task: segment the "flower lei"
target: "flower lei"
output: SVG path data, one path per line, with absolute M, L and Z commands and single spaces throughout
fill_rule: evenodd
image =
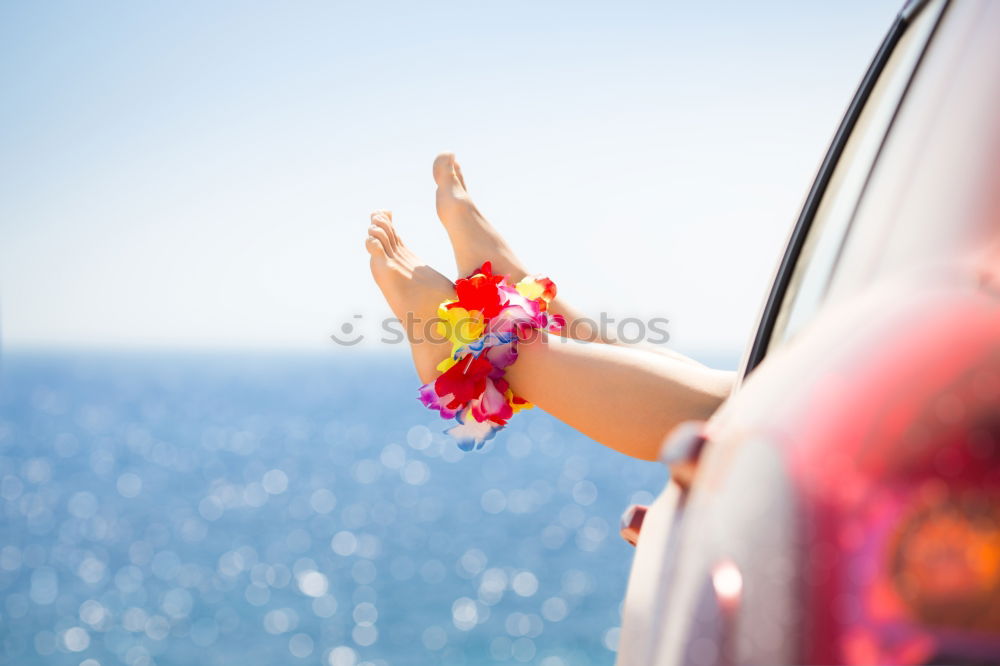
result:
M 533 405 L 513 393 L 504 377 L 505 369 L 516 361 L 518 340 L 531 330 L 558 331 L 566 325 L 562 315 L 547 313 L 548 306 L 557 290 L 552 280 L 542 276 L 527 277 L 512 286 L 504 275 L 493 275 L 491 263 L 487 261 L 471 275 L 455 282 L 456 299 L 443 301 L 438 309 L 437 331 L 452 343 L 452 354 L 436 366 L 441 376 L 419 388 L 419 399 L 428 408 L 438 411 L 442 418 L 456 420 L 458 424 L 444 431 L 456 439 L 461 450 L 479 449 L 501 429 L 514 414 Z

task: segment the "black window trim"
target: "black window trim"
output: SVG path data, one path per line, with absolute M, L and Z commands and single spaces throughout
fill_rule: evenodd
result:
M 824 194 L 856 124 L 879 78 L 903 34 L 913 19 L 930 0 L 910 0 L 899 12 L 876 53 L 852 100 L 825 156 L 791 234 L 760 318 L 742 374 L 744 378 L 750 374 L 766 356 L 777 318 L 799 257 Z

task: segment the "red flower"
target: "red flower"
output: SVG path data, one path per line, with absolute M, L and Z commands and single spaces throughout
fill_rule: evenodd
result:
M 476 310 L 482 313 L 485 319 L 490 319 L 498 314 L 507 301 L 506 295 L 499 287 L 505 276 L 492 274 L 491 263 L 487 261 L 471 277 L 458 279 L 455 284 L 457 301 L 448 305 L 448 308 L 462 307 L 469 311 Z
M 480 268 L 473 271 L 469 276 L 470 278 L 478 274 L 482 274 L 488 276 L 493 277 L 492 270 L 492 265 L 490 261 L 485 261 L 480 267 Z M 504 276 L 500 276 L 502 280 Z
M 460 409 L 470 401 L 483 393 L 486 387 L 486 378 L 493 369 L 492 364 L 483 356 L 479 358 L 468 356 L 459 361 L 436 379 L 434 383 L 434 389 L 438 396 L 444 397 L 450 394 L 454 397 L 447 406 L 450 409 Z

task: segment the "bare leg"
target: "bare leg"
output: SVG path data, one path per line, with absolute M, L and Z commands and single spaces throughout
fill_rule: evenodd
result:
M 461 167 L 452 153 L 442 153 L 434 160 L 433 173 L 437 186 L 436 205 L 438 215 L 451 240 L 459 276 L 464 277 L 488 260 L 492 263 L 495 272 L 509 275 L 515 282 L 530 273 L 496 228 L 484 217 L 470 197 Z M 552 310 L 566 317 L 567 326 L 563 334 L 579 340 L 625 345 L 614 336 L 614 332 L 602 330 L 596 321 L 568 303 L 562 295 L 552 303 Z M 628 345 L 656 352 L 687 363 L 698 364 L 694 360 L 665 347 L 639 344 Z
M 530 273 L 502 236 L 480 212 L 469 195 L 460 166 L 452 153 L 442 153 L 434 160 L 433 173 L 437 186 L 436 203 L 438 215 L 449 235 L 455 256 L 459 276 L 464 277 L 489 259 L 495 272 L 508 275 L 516 282 Z M 552 306 L 553 311 L 563 315 L 567 321 L 567 331 L 577 338 L 608 343 L 614 342 L 609 336 L 605 335 L 580 311 L 566 303 L 564 297 L 557 297 Z
M 515 392 L 604 445 L 636 458 L 655 460 L 665 437 L 681 421 L 707 419 L 728 395 L 733 384 L 734 373 L 715 370 L 693 363 L 622 346 L 568 341 L 559 337 L 543 337 L 520 344 L 518 360 L 507 371 L 506 376 Z
M 507 376 L 515 392 L 608 447 L 639 458 L 655 459 L 664 436 L 680 421 L 707 418 L 725 398 L 732 384 L 732 373 L 711 370 L 700 365 L 621 346 L 570 341 L 564 338 L 543 336 L 520 345 L 519 360 L 508 369 Z M 394 313 L 403 321 L 428 321 L 435 316 L 439 302 L 454 295 L 452 282 L 429 267 L 404 246 L 396 232 L 388 212 L 380 211 L 373 214 L 366 245 L 371 257 L 371 271 Z M 426 339 L 421 330 L 409 331 L 414 362 L 421 379 L 427 383 L 437 375 L 435 365 L 452 351 L 449 344 Z

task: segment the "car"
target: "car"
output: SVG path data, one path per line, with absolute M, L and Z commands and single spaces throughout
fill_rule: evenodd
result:
M 681 664 L 878 663 L 1000 663 L 1000 3 L 993 0 L 909 1 L 898 13 L 845 114 L 787 241 L 732 394 L 706 423 L 684 423 L 665 441 L 660 458 L 672 471 L 667 485 L 649 507 L 631 507 L 623 518 L 622 534 L 637 546 L 622 610 L 618 666 Z

